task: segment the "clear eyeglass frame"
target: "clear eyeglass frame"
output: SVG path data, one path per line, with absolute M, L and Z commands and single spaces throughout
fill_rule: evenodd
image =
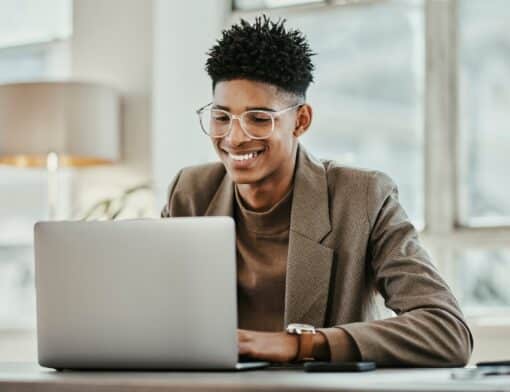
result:
M 274 131 L 275 128 L 276 118 L 289 111 L 300 107 L 304 105 L 304 103 L 299 103 L 278 111 L 260 110 L 249 110 L 237 115 L 231 113 L 225 110 L 213 108 L 213 104 L 212 102 L 196 110 L 196 114 L 198 115 L 201 129 L 205 135 L 214 138 L 222 138 L 227 136 L 231 132 L 233 124 L 233 120 L 238 120 L 240 124 L 241 129 L 245 135 L 252 139 L 261 140 L 269 138 Z M 263 113 L 271 118 L 271 128 L 267 135 L 259 136 L 253 135 L 247 128 L 244 120 L 249 114 Z M 222 113 L 229 117 L 229 124 L 225 131 L 221 134 L 213 135 L 206 129 L 205 122 L 203 118 L 204 114 L 208 111 L 214 111 L 218 113 Z

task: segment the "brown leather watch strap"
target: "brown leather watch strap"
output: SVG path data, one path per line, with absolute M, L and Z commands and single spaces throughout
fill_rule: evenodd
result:
M 308 332 L 304 332 L 298 335 L 297 335 L 299 339 L 299 343 L 298 354 L 295 361 L 313 360 L 313 341 L 314 333 Z

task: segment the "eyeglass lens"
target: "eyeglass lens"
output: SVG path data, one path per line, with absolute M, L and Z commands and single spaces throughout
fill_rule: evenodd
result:
M 274 125 L 274 119 L 270 112 L 262 111 L 247 111 L 242 114 L 240 118 L 241 126 L 248 135 L 255 138 L 261 138 L 266 137 L 273 131 Z M 222 110 L 207 108 L 200 113 L 200 121 L 203 131 L 207 134 L 213 137 L 223 137 L 228 133 L 232 125 L 233 117 L 227 112 Z

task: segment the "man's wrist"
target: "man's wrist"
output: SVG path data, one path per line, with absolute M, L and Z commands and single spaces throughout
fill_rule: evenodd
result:
M 314 336 L 316 333 L 315 327 L 311 325 L 307 324 L 291 323 L 286 328 L 286 333 L 297 336 L 298 340 L 298 348 L 296 357 L 292 360 L 295 361 L 312 360 L 313 358 Z
M 299 338 L 300 338 L 298 335 L 286 333 L 286 335 L 289 340 L 292 344 L 293 348 L 292 350 L 293 354 L 289 360 L 288 361 L 288 362 L 292 362 L 296 361 L 296 360 L 299 355 L 299 349 L 300 345 Z
M 313 357 L 315 360 L 326 361 L 330 361 L 330 350 L 328 341 L 325 334 L 324 334 L 318 329 L 317 332 L 313 337 Z

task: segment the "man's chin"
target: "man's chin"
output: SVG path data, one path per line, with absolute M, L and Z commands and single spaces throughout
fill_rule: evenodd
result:
M 244 171 L 234 170 L 227 170 L 234 183 L 241 185 L 242 184 L 252 184 L 256 183 L 260 181 L 260 174 L 259 174 L 254 171 L 250 170 L 243 172 Z

